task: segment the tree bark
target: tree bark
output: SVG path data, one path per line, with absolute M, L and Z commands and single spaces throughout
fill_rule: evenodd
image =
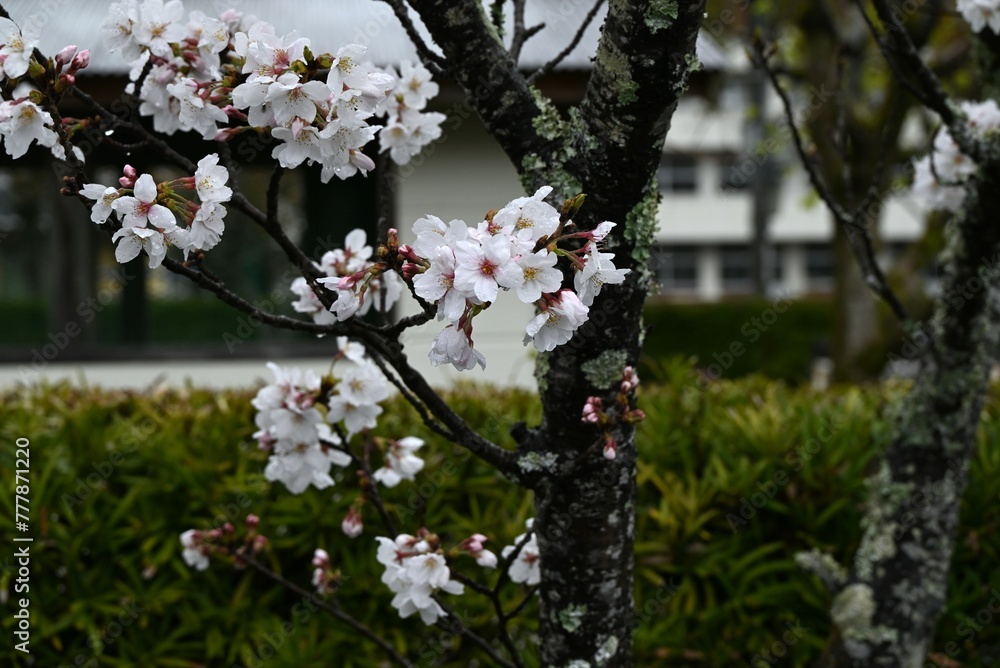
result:
M 839 581 L 831 615 L 840 635 L 834 653 L 823 665 L 861 667 L 892 666 L 915 668 L 922 666 L 946 602 L 947 582 L 961 502 L 980 417 L 1000 339 L 1000 233 L 993 217 L 1000 203 L 1000 168 L 983 165 L 973 187 L 969 187 L 964 211 L 949 224 L 948 267 L 932 321 L 908 337 L 919 352 L 922 368 L 913 388 L 894 408 L 891 417 L 894 435 L 878 471 L 870 478 L 871 492 L 863 524 L 865 534 L 845 580 Z
M 540 639 L 542 666 L 632 667 L 633 548 L 636 449 L 634 427 L 625 424 L 614 428 L 618 457 L 610 462 L 602 457 L 602 441 L 594 427 L 581 422 L 581 412 L 588 396 L 600 396 L 612 406 L 626 366 L 638 364 L 641 346 L 641 313 L 650 277 L 646 266 L 655 229 L 658 194 L 654 178 L 671 118 L 690 72 L 697 67 L 694 42 L 703 17 L 704 2 L 611 1 L 584 101 L 565 118 L 526 82 L 488 25 L 478 0 L 414 0 L 413 4 L 447 59 L 447 70 L 464 89 L 486 125 L 518 169 L 528 193 L 542 185 L 554 186 L 553 202 L 585 192 L 588 200 L 573 221 L 585 231 L 608 219 L 619 225 L 610 239 L 617 266 L 633 269 L 622 286 L 607 286 L 591 307 L 589 320 L 566 345 L 540 356 L 536 370 L 543 407 L 543 423 L 534 429 L 517 428 L 519 483 L 536 491 L 536 530 L 540 551 Z

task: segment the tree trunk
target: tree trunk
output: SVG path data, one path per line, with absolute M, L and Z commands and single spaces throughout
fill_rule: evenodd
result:
M 542 666 L 629 668 L 633 665 L 631 642 L 635 475 L 634 427 L 625 424 L 614 427 L 618 458 L 610 462 L 602 456 L 602 434 L 580 420 L 588 396 L 601 396 L 606 406 L 613 405 L 625 366 L 638 364 L 640 350 L 642 305 L 650 282 L 648 263 L 655 229 L 658 197 L 655 178 L 670 120 L 691 72 L 698 67 L 694 43 L 704 15 L 704 0 L 687 3 L 611 0 L 585 98 L 566 118 L 528 83 L 490 26 L 479 0 L 413 0 L 413 5 L 447 59 L 447 71 L 463 89 L 487 128 L 516 166 L 528 193 L 543 185 L 553 186 L 552 202 L 586 193 L 586 202 L 574 220 L 580 230 L 589 230 L 605 220 L 618 224 L 607 243 L 617 266 L 632 269 L 623 286 L 606 286 L 590 309 L 589 319 L 569 343 L 539 357 L 537 371 L 544 422 L 535 429 L 515 428 L 520 483 L 536 492 L 536 526 L 540 552 L 540 642 Z
M 832 656 L 824 665 L 860 667 L 893 666 L 916 668 L 923 665 L 938 620 L 946 604 L 947 581 L 961 502 L 990 375 L 1000 340 L 1000 233 L 993 218 L 1000 205 L 1000 169 L 984 165 L 968 193 L 965 209 L 949 226 L 948 266 L 933 321 L 908 337 L 919 351 L 922 368 L 914 387 L 895 407 L 891 415 L 894 436 L 878 471 L 870 478 L 871 492 L 863 524 L 865 534 L 845 580 L 825 571 L 826 581 L 839 581 L 831 615 L 840 635 Z

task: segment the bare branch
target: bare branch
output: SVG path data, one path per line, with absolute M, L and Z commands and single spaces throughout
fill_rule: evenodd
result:
M 524 665 L 519 660 L 516 665 L 509 662 L 502 658 L 485 639 L 472 631 L 468 626 L 460 621 L 462 625 L 462 631 L 461 635 L 467 637 L 485 653 L 490 657 L 490 659 L 503 668 L 516 668 Z M 434 596 L 435 599 L 448 616 L 458 619 L 454 611 L 438 597 Z M 435 625 L 452 633 L 452 625 L 440 618 Z
M 421 37 L 410 17 L 407 7 L 402 0 L 381 0 L 390 6 L 406 32 L 409 38 L 414 45 L 423 64 L 433 75 L 440 75 L 446 65 L 446 60 L 434 52 Z
M 531 83 L 550 72 L 570 54 L 580 42 L 588 27 L 595 17 L 605 0 L 596 0 L 595 4 L 585 17 L 577 32 L 567 46 L 551 60 L 545 64 L 528 77 L 527 81 Z
M 333 604 L 322 600 L 316 601 L 317 596 L 314 592 L 309 592 L 257 561 L 254 556 L 245 553 L 239 555 L 240 560 L 301 597 L 307 598 L 336 619 L 346 624 L 356 631 L 376 644 L 397 664 L 406 668 L 413 668 L 413 664 L 395 650 L 388 642 L 362 623 L 343 611 L 334 598 Z
M 864 220 L 871 207 L 881 195 L 880 186 L 884 167 L 878 167 L 865 197 L 855 210 L 848 212 L 837 199 L 829 187 L 818 165 L 809 153 L 801 133 L 795 121 L 794 111 L 788 92 L 781 83 L 775 70 L 770 67 L 767 56 L 767 48 L 762 39 L 756 38 L 754 48 L 756 65 L 764 70 L 782 102 L 787 124 L 791 132 L 796 151 L 813 187 L 838 224 L 844 227 L 853 253 L 868 287 L 891 308 L 895 316 L 902 322 L 910 321 L 910 315 L 893 291 L 876 260 L 870 233 Z M 882 132 L 883 154 L 888 152 L 891 141 L 889 130 L 892 124 L 888 122 Z M 842 162 L 848 162 L 849 155 L 840 155 Z M 845 178 L 849 178 L 850 172 L 845 172 Z M 850 185 L 845 183 L 845 191 Z

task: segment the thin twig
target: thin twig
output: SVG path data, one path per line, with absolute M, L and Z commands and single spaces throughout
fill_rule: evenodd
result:
M 532 83 L 541 77 L 546 75 L 554 69 L 560 63 L 575 49 L 582 39 L 586 30 L 597 14 L 605 0 L 596 0 L 594 5 L 585 17 L 578 30 L 568 45 L 558 54 L 553 59 L 546 63 L 527 78 L 528 83 Z
M 525 40 L 525 26 L 524 17 L 526 0 L 513 0 L 513 28 L 511 46 L 509 52 L 511 57 L 515 64 L 517 63 Z
M 794 110 L 788 93 L 767 61 L 766 47 L 759 38 L 754 44 L 757 63 L 767 74 L 774 89 L 782 102 L 787 123 L 791 132 L 794 146 L 814 188 L 839 225 L 845 228 L 851 248 L 868 287 L 889 305 L 896 317 L 902 322 L 910 321 L 909 314 L 892 289 L 875 259 L 872 242 L 866 225 L 861 222 L 871 204 L 866 196 L 861 206 L 849 213 L 834 196 L 818 166 L 809 154 L 800 131 L 795 121 Z M 877 173 L 873 185 L 876 199 L 881 192 L 877 180 L 882 176 Z M 849 156 L 841 156 L 845 162 Z
M 416 48 L 419 56 L 424 65 L 433 75 L 440 75 L 446 67 L 445 59 L 433 52 L 420 35 L 410 17 L 406 6 L 402 0 L 381 0 L 390 6 L 406 32 L 409 38 Z
M 378 645 L 397 664 L 406 668 L 413 668 L 413 664 L 400 654 L 385 640 L 364 624 L 342 610 L 339 605 L 329 603 L 321 600 L 317 601 L 315 593 L 311 593 L 260 563 L 250 554 L 241 554 L 240 558 L 246 563 L 299 596 L 310 599 L 319 607 L 338 620 L 348 625 L 356 631 Z
M 465 624 L 458 620 L 462 627 L 462 631 L 461 635 L 467 637 L 492 659 L 495 663 L 503 668 L 517 668 L 523 664 L 513 664 L 503 659 L 489 643 L 489 642 L 474 632 Z M 447 614 L 457 620 L 459 619 L 453 610 L 438 597 L 434 596 L 435 600 Z M 452 632 L 452 625 L 440 618 L 436 624 L 438 627 Z

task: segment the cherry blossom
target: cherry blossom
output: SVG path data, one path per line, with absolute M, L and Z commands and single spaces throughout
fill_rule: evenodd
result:
M 957 0 L 956 9 L 970 25 L 974 32 L 980 32 L 988 26 L 992 32 L 1000 34 L 1000 2 L 996 0 Z
M 2 67 L 0 74 L 4 74 L 10 78 L 17 78 L 27 73 L 34 49 L 37 45 L 37 33 L 33 28 L 29 28 L 27 34 L 23 32 L 12 20 L 0 16 L 0 63 Z
M 113 211 L 113 203 L 120 195 L 119 190 L 115 188 L 101 185 L 102 184 L 85 184 L 79 193 L 89 199 L 96 200 L 91 210 L 91 221 L 100 224 L 104 224 Z
M 479 351 L 475 350 L 470 336 L 465 329 L 450 325 L 436 336 L 432 343 L 432 347 L 428 357 L 433 367 L 451 363 L 457 370 L 469 370 L 478 365 L 485 370 L 486 359 Z
M 385 456 L 384 466 L 374 472 L 372 478 L 389 488 L 394 487 L 404 480 L 414 480 L 416 475 L 424 466 L 424 461 L 413 454 L 424 445 L 424 441 L 415 437 L 407 437 L 392 442 Z
M 182 557 L 188 566 L 202 571 L 207 569 L 210 564 L 207 547 L 205 547 L 201 541 L 201 532 L 192 529 L 184 532 L 180 535 L 180 541 L 183 547 Z
M 499 286 L 509 288 L 518 286 L 519 281 L 523 281 L 523 274 L 516 264 L 511 263 L 511 244 L 508 237 L 500 235 L 486 238 L 479 242 L 471 240 L 457 242 L 455 250 L 456 264 L 454 286 L 470 297 L 474 297 L 482 303 L 496 301 Z
M 545 309 L 528 324 L 523 342 L 525 346 L 531 341 L 537 350 L 547 352 L 571 339 L 576 329 L 588 319 L 588 309 L 574 292 L 565 289 L 548 299 Z
M 443 555 L 433 545 L 439 543 L 436 536 L 426 534 L 425 529 L 416 537 L 405 534 L 399 535 L 395 540 L 385 537 L 376 537 L 379 547 L 375 558 L 387 568 L 381 579 L 395 594 L 391 603 L 403 619 L 417 613 L 425 624 L 430 625 L 447 614 L 432 596 L 438 591 L 458 595 L 464 593 L 464 585 L 451 579 L 450 570 Z
M 177 225 L 174 216 L 166 207 L 156 203 L 158 199 L 157 187 L 151 175 L 144 174 L 136 181 L 132 196 L 124 196 L 117 199 L 113 202 L 112 207 L 122 218 L 122 227 L 146 227 L 147 223 L 154 227 L 163 230 Z
M 15 159 L 23 156 L 34 141 L 57 152 L 58 134 L 52 129 L 53 120 L 50 114 L 28 99 L 21 99 L 17 101 L 4 101 L 0 106 L 0 134 L 3 138 L 8 155 Z
M 540 564 L 540 553 L 536 538 L 536 534 L 532 533 L 530 537 L 523 545 L 508 569 L 508 574 L 511 580 L 516 583 L 522 583 L 532 586 L 539 584 L 541 579 Z M 504 547 L 501 554 L 504 559 L 508 558 L 520 544 L 524 541 L 526 534 L 521 534 L 514 539 L 514 544 Z M 525 526 L 531 531 L 534 519 L 528 519 Z

